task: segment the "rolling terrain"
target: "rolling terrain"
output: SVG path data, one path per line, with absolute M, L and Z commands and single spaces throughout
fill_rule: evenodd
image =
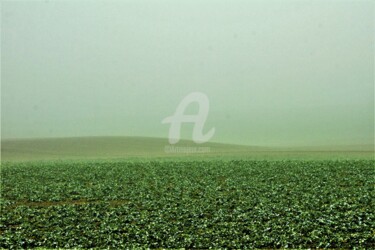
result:
M 127 159 L 174 158 L 195 158 L 199 159 L 206 158 L 234 158 L 257 159 L 353 159 L 357 158 L 374 159 L 374 149 L 373 145 L 353 145 L 314 147 L 271 147 L 249 146 L 215 143 L 196 144 L 192 141 L 182 140 L 179 143 L 172 146 L 173 148 L 184 149 L 210 149 L 204 153 L 196 152 L 175 152 L 165 151 L 165 147 L 170 148 L 168 140 L 163 138 L 137 137 L 73 137 L 69 138 L 47 138 L 25 139 L 7 139 L 1 141 L 1 157 L 2 161 L 29 161 L 52 160 L 83 160 L 90 159 L 94 160 L 103 159 Z

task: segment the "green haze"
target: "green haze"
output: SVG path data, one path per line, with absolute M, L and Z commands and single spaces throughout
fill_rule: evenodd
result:
M 1 138 L 66 137 L 85 136 L 130 136 L 167 137 L 169 126 L 160 122 L 166 117 L 172 115 L 182 98 L 194 91 L 204 92 L 210 100 L 210 111 L 204 129 L 217 128 L 212 142 L 268 146 L 365 145 L 374 144 L 374 3 L 369 1 L 140 1 L 1 1 Z M 183 125 L 183 138 L 191 139 L 192 124 Z M 191 105 L 189 113 L 197 112 L 198 105 Z

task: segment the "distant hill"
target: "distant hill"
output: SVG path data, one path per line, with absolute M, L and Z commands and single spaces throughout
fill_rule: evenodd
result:
M 28 139 L 9 139 L 1 141 L 1 161 L 8 161 L 50 160 L 83 159 L 110 159 L 133 158 L 174 158 L 176 157 L 188 159 L 194 157 L 199 159 L 215 157 L 225 157 L 266 159 L 305 158 L 351 158 L 355 157 L 364 158 L 373 158 L 373 145 L 367 145 L 362 146 L 322 147 L 279 148 L 248 146 L 214 143 L 195 144 L 194 142 L 186 140 L 182 140 L 177 144 L 169 146 L 168 139 L 143 137 L 73 137 L 71 138 L 50 138 Z M 195 150 L 204 152 L 190 152 Z

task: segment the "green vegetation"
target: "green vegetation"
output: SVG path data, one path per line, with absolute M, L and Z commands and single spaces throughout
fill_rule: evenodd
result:
M 107 161 L 15 162 L 2 163 L 2 186 L 0 240 L 0 247 L 7 248 L 57 247 L 64 248 L 109 248 L 137 247 L 194 248 L 222 247 L 233 248 L 300 248 L 348 248 L 357 247 L 371 249 L 375 243 L 374 228 L 375 224 L 374 205 L 374 160 L 276 161 L 229 160 L 189 161 L 179 160 L 173 161 L 119 161 Z
M 210 151 L 202 154 L 196 153 L 188 155 L 184 153 L 165 153 L 165 146 L 170 146 L 167 139 L 144 137 L 73 137 L 71 138 L 58 138 L 22 139 L 2 140 L 1 145 L 1 157 L 2 161 L 31 161 L 62 160 L 114 160 L 146 158 L 150 160 L 159 159 L 164 160 L 167 158 L 171 160 L 187 159 L 185 156 L 199 160 L 204 159 L 244 159 L 259 160 L 270 159 L 274 160 L 295 159 L 307 159 L 311 160 L 334 159 L 374 159 L 374 145 L 355 145 L 339 146 L 284 148 L 234 145 L 218 143 L 208 143 L 197 145 L 200 147 L 209 147 Z M 197 147 L 193 141 L 183 140 L 178 143 L 178 147 Z

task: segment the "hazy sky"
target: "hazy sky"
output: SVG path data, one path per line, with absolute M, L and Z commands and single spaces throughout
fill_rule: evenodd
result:
M 256 145 L 328 145 L 374 143 L 374 1 L 192 1 L 135 1 L 1 1 L 1 130 L 3 138 L 85 136 L 113 135 L 167 137 L 169 126 L 161 123 L 164 118 L 173 114 L 180 101 L 190 92 L 199 91 L 208 95 L 210 106 L 205 131 L 215 126 L 216 131 L 211 141 Z M 191 139 L 193 124 L 183 125 L 183 137 Z M 199 107 L 192 104 L 189 111 L 192 115 Z

